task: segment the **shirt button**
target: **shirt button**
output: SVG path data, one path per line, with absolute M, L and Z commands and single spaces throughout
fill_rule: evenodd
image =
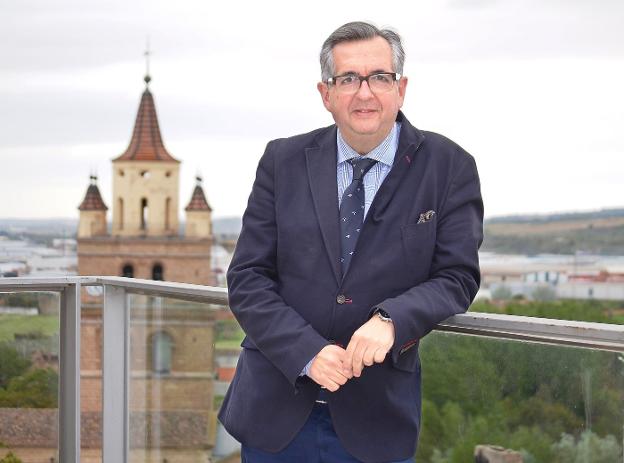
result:
M 337 296 L 336 301 L 339 304 L 344 304 L 346 300 L 346 299 L 345 295 L 341 294 Z

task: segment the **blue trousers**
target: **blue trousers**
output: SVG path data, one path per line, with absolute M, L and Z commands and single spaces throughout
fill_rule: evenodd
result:
M 288 446 L 278 453 L 272 453 L 242 445 L 241 455 L 242 463 L 362 463 L 347 452 L 339 441 L 332 424 L 328 406 L 321 404 L 316 404 L 305 425 Z M 390 463 L 414 463 L 413 458 Z

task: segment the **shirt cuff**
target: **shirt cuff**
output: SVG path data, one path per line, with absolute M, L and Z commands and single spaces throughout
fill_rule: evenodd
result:
M 299 376 L 309 376 L 309 374 L 312 362 L 313 362 L 316 357 L 317 356 L 315 356 L 308 362 L 302 370 Z

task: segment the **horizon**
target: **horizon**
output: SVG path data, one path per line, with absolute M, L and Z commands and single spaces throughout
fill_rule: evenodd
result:
M 514 213 L 502 215 L 490 216 L 485 215 L 485 220 L 519 217 L 543 217 L 561 215 L 569 215 L 586 214 L 616 211 L 622 211 L 624 214 L 624 205 L 597 209 L 560 210 L 554 211 L 538 212 Z M 56 217 L 52 216 L 44 217 L 0 217 L 0 221 L 29 221 L 64 220 L 79 221 L 78 213 L 75 217 Z M 242 219 L 242 215 L 213 215 L 211 220 Z M 185 223 L 185 218 L 183 215 L 178 218 L 180 223 Z M 107 221 L 108 219 L 108 211 L 107 213 Z

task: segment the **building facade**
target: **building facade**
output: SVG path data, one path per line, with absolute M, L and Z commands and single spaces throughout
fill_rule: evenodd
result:
M 186 222 L 182 232 L 179 221 L 179 198 L 180 162 L 167 151 L 162 139 L 153 96 L 149 88 L 150 78 L 146 76 L 146 88 L 142 95 L 131 140 L 127 149 L 112 161 L 113 177 L 111 223 L 107 221 L 108 208 L 99 191 L 96 178 L 92 177 L 80 209 L 77 245 L 78 275 L 108 275 L 209 285 L 215 282 L 211 270 L 211 250 L 213 238 L 210 207 L 207 201 L 199 178 L 185 210 Z M 129 299 L 131 327 L 130 338 L 130 402 L 131 418 L 129 439 L 133 460 L 147 463 L 169 461 L 186 463 L 205 462 L 210 455 L 214 439 L 215 414 L 213 409 L 214 363 L 214 312 L 202 305 L 133 294 Z M 83 301 L 81 360 L 81 405 L 83 417 L 101 417 L 102 385 L 102 333 L 101 300 L 96 293 L 84 292 Z M 99 461 L 101 445 L 98 432 L 90 442 L 83 441 L 83 461 Z
M 179 215 L 179 178 L 180 162 L 166 150 L 161 135 L 153 96 L 148 87 L 149 77 L 146 77 L 146 88 L 141 99 L 131 140 L 127 150 L 112 161 L 113 173 L 112 222 L 108 227 L 106 206 L 97 187 L 97 180 L 93 175 L 83 201 L 79 207 L 80 213 L 77 250 L 79 275 L 111 275 L 209 285 L 214 283 L 211 271 L 211 248 L 213 240 L 211 218 L 211 209 L 206 199 L 199 176 L 193 194 L 186 208 L 186 224 L 184 232 L 180 234 Z

